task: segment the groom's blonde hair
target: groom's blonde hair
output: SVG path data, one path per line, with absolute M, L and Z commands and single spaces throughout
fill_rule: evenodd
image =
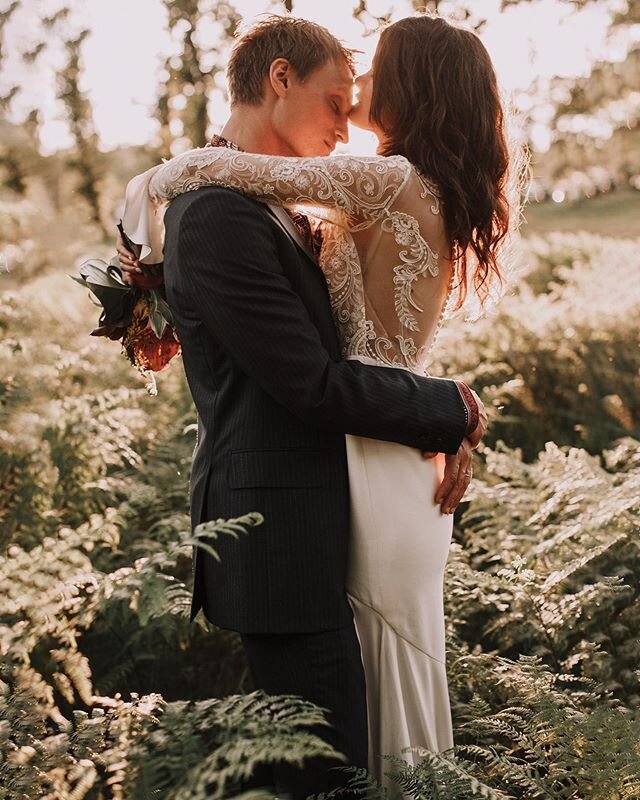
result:
M 279 58 L 287 59 L 300 79 L 306 78 L 309 74 L 329 61 L 344 59 L 353 73 L 353 53 L 320 24 L 291 16 L 268 15 L 240 34 L 232 50 L 227 70 L 228 83 L 231 105 L 238 103 L 258 106 L 263 98 L 263 79 L 268 76 L 272 62 Z

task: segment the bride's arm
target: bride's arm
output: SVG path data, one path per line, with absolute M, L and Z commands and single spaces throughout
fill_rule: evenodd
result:
M 226 148 L 207 147 L 192 150 L 173 158 L 159 167 L 149 182 L 149 197 L 157 203 L 170 200 L 182 193 L 208 185 L 218 185 L 235 189 L 258 200 L 284 206 L 300 206 L 323 207 L 339 211 L 341 220 L 351 228 L 368 227 L 389 208 L 409 177 L 412 165 L 402 156 L 389 157 L 341 155 L 312 158 L 283 157 L 240 152 Z

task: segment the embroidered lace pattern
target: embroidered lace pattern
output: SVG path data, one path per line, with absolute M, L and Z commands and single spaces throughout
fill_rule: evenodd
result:
M 189 151 L 163 164 L 151 177 L 147 193 L 158 211 L 179 194 L 213 184 L 234 188 L 261 201 L 304 210 L 322 230 L 322 245 L 318 260 L 327 280 L 333 313 L 340 337 L 343 358 L 373 358 L 378 364 L 407 368 L 417 372 L 426 372 L 429 356 L 445 316 L 452 287 L 448 261 L 449 250 L 441 216 L 438 192 L 403 156 L 369 157 L 343 155 L 320 158 L 292 158 L 260 155 L 220 148 L 207 147 Z M 440 265 L 444 254 L 446 270 Z

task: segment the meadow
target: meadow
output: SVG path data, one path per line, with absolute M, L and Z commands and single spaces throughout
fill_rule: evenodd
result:
M 59 799 L 195 800 L 237 796 L 241 780 L 262 763 L 279 759 L 298 761 L 323 751 L 317 710 L 298 702 L 254 693 L 236 635 L 211 628 L 202 615 L 189 625 L 192 535 L 188 520 L 188 481 L 196 418 L 179 359 L 158 376 L 155 396 L 111 341 L 89 337 L 99 312 L 69 275 L 87 255 L 110 256 L 113 248 L 74 206 L 57 207 L 37 185 L 23 200 L 7 196 L 0 201 L 0 246 L 9 269 L 0 275 L 0 608 L 0 800 Z M 628 800 L 640 798 L 640 445 L 640 193 L 599 197 L 568 208 L 554 204 L 530 208 L 513 287 L 494 314 L 475 322 L 451 319 L 438 342 L 433 374 L 454 375 L 472 384 L 491 411 L 491 429 L 476 459 L 474 482 L 458 510 L 446 581 L 448 664 L 456 746 L 453 752 L 426 755 L 419 767 L 388 761 L 410 797 L 458 800 L 476 797 L 527 800 Z M 368 776 L 344 775 L 369 798 L 380 796 Z M 217 536 L 235 535 L 222 521 Z

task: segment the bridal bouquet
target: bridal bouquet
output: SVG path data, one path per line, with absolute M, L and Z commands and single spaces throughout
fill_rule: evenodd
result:
M 91 257 L 79 266 L 79 277 L 71 276 L 73 280 L 89 289 L 103 308 L 97 326 L 90 335 L 105 336 L 114 341 L 121 341 L 123 354 L 142 372 L 157 372 L 165 368 L 173 357 L 180 352 L 180 345 L 173 323 L 171 312 L 166 300 L 161 265 L 143 265 L 143 274 L 133 276 L 134 286 L 125 283 L 117 254 L 109 263 Z M 133 243 L 126 234 L 120 221 L 117 227 L 127 248 L 139 258 L 140 246 Z

